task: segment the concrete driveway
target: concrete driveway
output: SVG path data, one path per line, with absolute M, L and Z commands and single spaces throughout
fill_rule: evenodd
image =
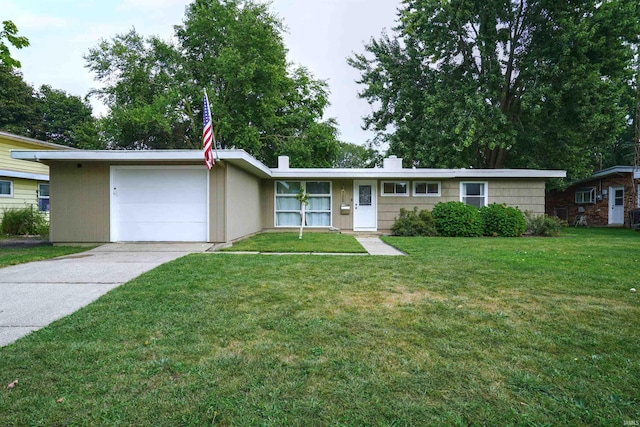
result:
M 191 253 L 204 252 L 212 248 L 213 244 L 193 243 L 162 243 L 136 244 L 107 244 L 86 252 L 53 259 L 0 268 L 0 346 L 5 346 L 26 335 L 72 313 L 95 300 L 109 291 L 153 268 Z

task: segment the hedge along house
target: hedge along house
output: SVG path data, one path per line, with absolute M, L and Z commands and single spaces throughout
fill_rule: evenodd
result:
M 563 191 L 557 190 L 550 191 L 547 196 L 547 214 L 557 216 L 573 224 L 601 226 L 620 226 L 629 225 L 629 212 L 640 207 L 637 195 L 640 190 L 636 180 L 640 179 L 640 173 L 631 166 L 615 166 L 597 172 L 585 179 L 576 182 Z
M 280 156 L 278 168 L 269 168 L 242 150 L 218 150 L 215 166 L 209 172 L 204 165 L 201 150 L 164 150 L 160 151 L 69 151 L 63 152 L 13 151 L 12 158 L 46 163 L 50 168 L 51 214 L 51 242 L 188 241 L 229 242 L 260 231 L 270 230 L 293 231 L 300 226 L 300 203 L 296 197 L 302 188 L 308 195 L 305 228 L 316 230 L 340 229 L 344 231 L 388 232 L 401 208 L 431 209 L 440 201 L 461 201 L 478 206 L 494 203 L 502 203 L 541 214 L 545 211 L 545 180 L 566 176 L 564 171 L 490 169 L 408 169 L 402 167 L 402 159 L 392 157 L 384 160 L 383 168 L 359 169 L 328 169 L 290 168 L 287 156 Z

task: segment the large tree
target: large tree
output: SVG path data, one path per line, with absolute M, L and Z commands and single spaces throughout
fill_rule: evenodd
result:
M 18 49 L 29 46 L 29 41 L 26 37 L 18 35 L 18 30 L 15 24 L 12 21 L 6 20 L 2 22 L 2 29 L 0 29 L 0 64 L 12 68 L 20 68 L 21 64 L 19 61 L 12 57 L 9 48 L 10 45 Z
M 174 41 L 164 41 L 156 37 L 144 38 L 132 30 L 109 41 L 103 41 L 86 56 L 88 65 L 103 86 L 94 92 L 102 98 L 110 109 L 103 126 L 111 147 L 133 149 L 156 148 L 195 148 L 201 145 L 201 118 L 203 89 L 207 90 L 212 109 L 215 138 L 222 148 L 243 148 L 268 164 L 275 165 L 278 154 L 290 154 L 292 166 L 329 166 L 337 149 L 336 130 L 334 121 L 322 119 L 328 100 L 327 86 L 323 81 L 315 80 L 305 68 L 292 68 L 287 63 L 281 22 L 269 12 L 268 5 L 248 0 L 196 0 L 187 7 L 183 23 L 175 27 Z
M 404 157 L 408 164 L 420 166 L 471 167 L 493 168 L 506 167 L 566 168 L 573 177 L 588 174 L 597 160 L 614 145 L 628 125 L 628 107 L 625 103 L 633 65 L 633 44 L 638 43 L 640 7 L 636 0 L 492 0 L 471 2 L 463 0 L 404 0 L 399 11 L 399 24 L 391 35 L 384 34 L 366 45 L 365 52 L 349 59 L 350 64 L 361 71 L 364 88 L 360 95 L 374 105 L 374 112 L 365 119 L 365 126 L 378 132 L 378 139 L 388 143 L 390 153 Z

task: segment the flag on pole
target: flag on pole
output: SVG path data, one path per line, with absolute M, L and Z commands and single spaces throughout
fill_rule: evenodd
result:
M 204 96 L 203 119 L 203 145 L 205 165 L 209 171 L 213 167 L 215 163 L 212 149 L 214 140 L 212 122 L 207 94 L 205 89 Z

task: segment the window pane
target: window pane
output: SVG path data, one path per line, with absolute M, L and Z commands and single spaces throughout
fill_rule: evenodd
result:
M 427 184 L 427 193 L 430 194 L 438 194 L 439 192 L 439 184 L 437 183 L 431 183 Z
M 9 181 L 0 181 L 0 195 L 11 195 L 11 182 Z
M 470 197 L 464 197 L 463 200 L 465 204 L 473 206 L 480 208 L 484 206 L 484 197 L 480 197 L 472 196 Z
M 427 192 L 427 184 L 425 183 L 416 183 L 415 186 L 415 193 L 418 194 L 426 194 Z
M 383 192 L 386 194 L 394 194 L 395 190 L 395 185 L 394 183 L 386 182 L 384 183 L 383 184 Z
M 49 184 L 39 184 L 39 194 L 38 192 L 39 197 L 49 197 Z
M 276 197 L 276 210 L 278 211 L 287 210 L 291 210 L 300 211 L 301 206 L 299 201 L 294 197 Z
M 50 208 L 49 198 L 40 198 L 39 197 L 38 204 L 39 211 L 44 212 L 49 212 Z
M 358 199 L 359 205 L 366 206 L 371 206 L 372 202 L 372 189 L 371 185 L 359 185 L 359 195 L 358 193 L 359 198 Z
M 484 184 L 480 183 L 466 183 L 468 184 L 464 184 L 465 190 L 465 195 L 470 196 L 483 196 L 484 194 Z
M 330 213 L 319 213 L 307 212 L 305 216 L 306 218 L 306 226 L 314 226 L 318 227 L 323 226 L 330 226 Z
M 397 183 L 395 187 L 396 191 L 395 190 L 396 194 L 406 194 L 407 192 L 407 184 L 405 183 Z
M 327 210 L 327 211 L 331 209 L 330 202 L 330 197 L 309 197 L 307 201 L 308 201 L 308 205 L 305 209 L 309 211 L 323 210 Z
M 276 214 L 276 226 L 300 226 L 300 213 L 295 213 L 281 212 Z
M 330 194 L 330 183 L 328 182 L 307 182 L 306 185 L 306 192 L 309 194 Z
M 276 187 L 276 194 L 298 194 L 300 190 L 301 186 L 301 182 L 292 182 L 278 181 Z

